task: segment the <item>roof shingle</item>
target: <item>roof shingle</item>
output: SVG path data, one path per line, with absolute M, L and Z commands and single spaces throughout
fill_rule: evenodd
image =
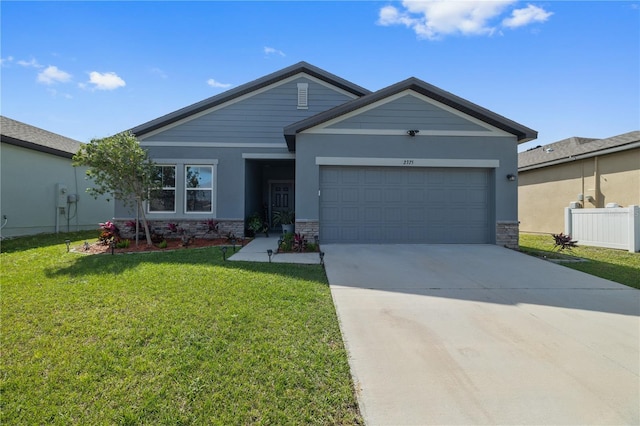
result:
M 556 142 L 544 146 L 540 146 L 518 154 L 518 169 L 522 171 L 575 160 L 577 156 L 594 155 L 598 152 L 627 145 L 631 148 L 633 144 L 640 141 L 640 131 L 634 131 L 604 139 L 598 139 L 577 137 L 573 137 Z
M 81 142 L 17 121 L 0 115 L 0 133 L 2 142 L 3 142 L 60 156 L 70 158 L 76 153 L 82 144 Z

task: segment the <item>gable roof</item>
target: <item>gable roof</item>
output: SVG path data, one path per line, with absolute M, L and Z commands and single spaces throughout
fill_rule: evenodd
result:
M 414 77 L 412 77 L 400 82 L 346 103 L 334 108 L 303 120 L 286 127 L 284 132 L 289 150 L 295 150 L 295 139 L 297 134 L 305 130 L 373 103 L 406 90 L 412 90 L 427 97 L 439 102 L 516 136 L 520 144 L 537 138 L 537 132 L 533 130 L 482 107 Z
M 540 146 L 518 154 L 518 171 L 524 171 L 591 157 L 608 153 L 613 150 L 619 151 L 636 148 L 640 147 L 640 131 L 633 131 L 627 133 L 603 139 L 599 139 L 575 137 L 568 138 L 545 146 Z
M 173 112 L 138 126 L 130 130 L 138 137 L 193 115 L 265 87 L 300 73 L 305 73 L 353 94 L 357 96 L 362 96 L 371 92 L 364 88 L 323 70 L 303 61 L 227 91 Z
M 72 158 L 82 144 L 78 141 L 26 124 L 0 115 L 0 136 L 2 142 L 26 148 L 67 158 Z

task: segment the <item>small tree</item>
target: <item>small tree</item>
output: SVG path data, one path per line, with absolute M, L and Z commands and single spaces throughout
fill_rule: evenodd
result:
M 95 197 L 106 194 L 112 194 L 114 198 L 122 201 L 128 206 L 135 205 L 136 211 L 142 215 L 142 221 L 148 246 L 152 244 L 149 228 L 142 204 L 149 196 L 153 189 L 157 189 L 158 183 L 155 177 L 155 165 L 148 157 L 147 152 L 141 148 L 137 138 L 130 132 L 123 132 L 112 136 L 100 139 L 94 139 L 89 143 L 82 146 L 73 158 L 73 166 L 88 166 L 87 174 L 97 186 L 86 190 Z M 136 225 L 136 235 L 139 233 Z

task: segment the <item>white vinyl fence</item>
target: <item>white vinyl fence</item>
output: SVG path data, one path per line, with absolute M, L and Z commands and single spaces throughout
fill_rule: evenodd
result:
M 565 208 L 565 234 L 571 235 L 572 239 L 578 241 L 578 245 L 596 246 L 628 250 L 630 252 L 640 252 L 640 207 L 635 205 L 624 208 L 601 208 L 587 209 Z

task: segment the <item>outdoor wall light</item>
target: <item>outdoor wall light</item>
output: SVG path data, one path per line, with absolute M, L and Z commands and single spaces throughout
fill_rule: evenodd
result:
M 70 246 L 71 240 L 67 239 L 66 238 L 65 242 L 67 250 L 68 253 L 70 250 Z
M 508 174 L 506 177 L 508 181 L 514 181 L 516 180 L 516 176 L 513 174 Z
M 407 130 L 407 132 L 406 132 L 409 136 L 414 137 L 419 133 L 419 130 L 415 129 L 410 129 L 412 130 Z
M 273 254 L 273 250 L 272 249 L 268 249 L 267 252 L 269 259 L 269 263 L 271 263 L 271 259 Z
M 224 246 L 220 248 L 222 249 L 221 250 L 223 255 L 223 260 L 226 261 L 226 256 L 227 248 L 228 247 Z

